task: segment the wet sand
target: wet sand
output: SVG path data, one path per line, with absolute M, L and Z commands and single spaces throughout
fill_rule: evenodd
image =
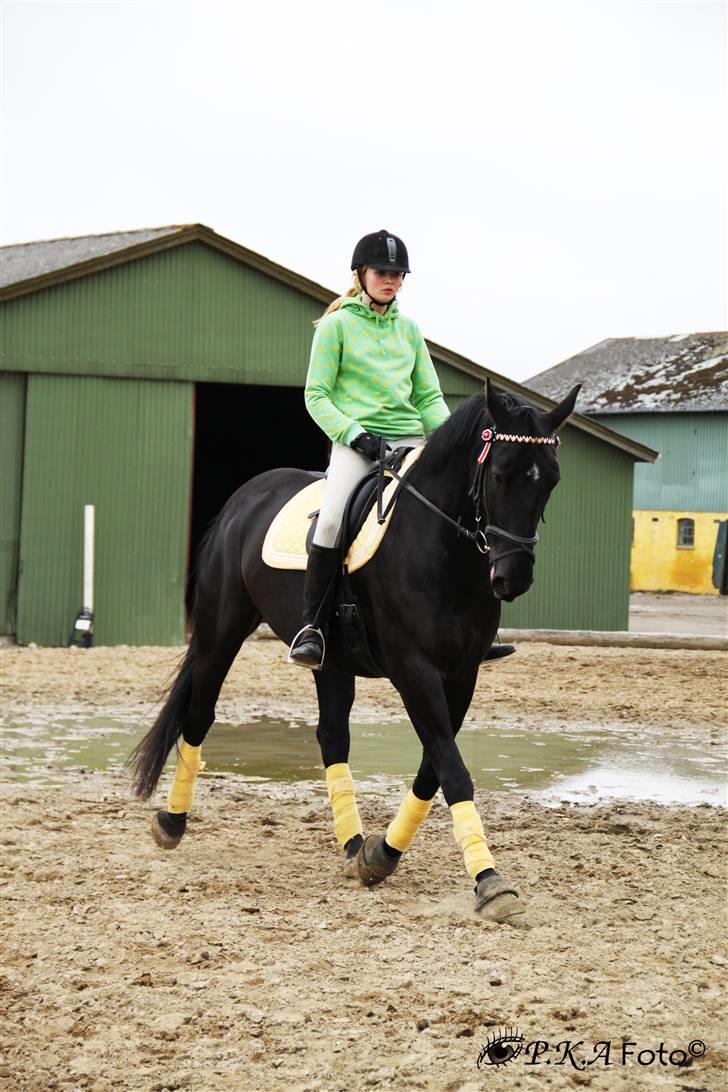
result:
M 707 806 L 688 808 L 626 803 L 543 806 L 514 793 L 479 793 L 477 800 L 499 869 L 517 883 L 530 908 L 528 932 L 480 921 L 472 914 L 470 889 L 445 806 L 439 802 L 393 879 L 372 891 L 342 878 L 323 785 L 245 784 L 212 772 L 201 779 L 187 837 L 173 854 L 158 850 L 147 834 L 152 805 L 132 801 L 123 775 L 70 773 L 59 786 L 5 785 L 2 793 L 3 1007 L 0 1073 L 8 1089 L 280 1090 L 428 1089 L 452 1092 L 549 1087 L 717 1089 L 724 1084 L 728 1055 L 723 1018 L 726 974 L 723 812 Z M 476 718 L 537 728 L 578 723 L 631 725 L 642 734 L 676 732 L 717 745 L 725 713 L 724 654 L 527 646 L 499 665 L 483 668 L 471 712 Z M 7 716 L 37 710 L 147 714 L 175 660 L 174 649 L 6 649 L 2 651 L 3 709 Z M 315 692 L 310 676 L 284 664 L 278 642 L 254 640 L 242 651 L 220 701 L 221 718 L 243 720 L 252 714 L 315 718 Z M 533 1052 L 487 1070 L 475 1065 L 488 1038 L 507 1026 L 529 1041 L 584 1042 L 558 1066 L 563 1047 L 530 1064 Z M 622 1039 L 637 1043 L 628 1050 L 682 1050 L 701 1039 L 707 1049 L 688 1066 L 618 1064 Z M 387 682 L 361 680 L 355 714 L 380 718 L 403 715 L 399 699 Z M 398 793 L 360 796 L 366 830 L 382 830 L 392 815 Z M 610 1039 L 613 1065 L 575 1066 L 594 1057 L 593 1044 Z
M 668 729 L 718 739 L 728 711 L 727 654 L 718 652 L 557 646 L 523 642 L 515 656 L 482 667 L 469 715 L 496 722 L 546 728 L 568 723 L 633 725 L 641 731 Z M 175 671 L 183 650 L 172 648 L 133 648 L 121 647 L 84 650 L 55 648 L 0 648 L 3 713 L 9 717 L 34 709 L 66 713 L 102 711 L 153 719 L 156 702 Z M 253 639 L 245 643 L 223 686 L 217 709 L 219 720 L 241 722 L 257 715 L 317 720 L 316 693 L 312 674 L 285 664 L 285 647 L 276 639 Z M 353 717 L 406 717 L 401 699 L 388 680 L 358 679 Z

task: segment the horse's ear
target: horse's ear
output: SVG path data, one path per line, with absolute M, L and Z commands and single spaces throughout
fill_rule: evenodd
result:
M 579 392 L 581 388 L 581 384 L 577 384 L 562 401 L 552 410 L 542 416 L 545 425 L 548 433 L 552 434 L 566 422 L 573 412 L 576 400 Z
M 485 398 L 488 411 L 490 417 L 496 426 L 500 427 L 500 423 L 505 413 L 505 408 L 500 399 L 498 390 L 489 378 L 486 378 L 485 385 Z

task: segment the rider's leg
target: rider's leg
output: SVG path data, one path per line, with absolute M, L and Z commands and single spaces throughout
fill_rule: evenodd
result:
M 304 584 L 302 628 L 294 638 L 288 656 L 289 662 L 315 669 L 321 668 L 325 649 L 326 626 L 335 576 L 338 563 L 338 545 L 344 509 L 354 487 L 366 474 L 373 464 L 369 460 L 345 445 L 334 443 L 332 450 L 321 507 L 308 560 Z
M 346 445 L 334 443 L 327 475 L 323 498 L 307 566 L 304 584 L 302 628 L 294 638 L 289 651 L 288 661 L 315 670 L 322 666 L 325 649 L 326 625 L 338 560 L 338 547 L 344 510 L 349 497 L 357 483 L 372 469 L 372 462 Z M 391 448 L 422 446 L 424 437 L 402 437 L 386 440 Z
M 327 623 L 336 574 L 339 564 L 339 547 L 322 547 L 313 542 L 310 548 L 303 590 L 302 627 L 294 638 L 289 651 L 289 661 L 304 667 L 321 668 L 324 654 Z
M 343 515 L 346 504 L 355 486 L 375 466 L 371 461 L 346 445 L 333 443 L 322 502 L 312 543 L 324 548 L 331 548 L 339 543 Z M 400 446 L 417 447 L 424 444 L 424 437 L 404 437 L 397 439 L 387 439 L 387 444 L 393 449 Z
M 499 642 L 492 644 L 484 656 L 481 662 L 485 663 L 503 658 L 515 653 L 517 648 L 512 644 Z

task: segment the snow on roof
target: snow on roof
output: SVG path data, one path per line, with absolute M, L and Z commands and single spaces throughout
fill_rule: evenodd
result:
M 583 384 L 579 399 L 580 412 L 590 414 L 669 412 L 706 412 L 728 410 L 728 332 L 671 335 L 661 338 L 628 338 L 608 339 L 527 380 L 525 386 L 558 401 L 579 381 Z

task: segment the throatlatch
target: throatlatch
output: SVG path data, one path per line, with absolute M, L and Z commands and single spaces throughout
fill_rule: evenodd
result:
M 333 813 L 335 835 L 339 843 L 343 846 L 352 838 L 358 835 L 363 835 L 363 828 L 356 804 L 354 783 L 348 763 L 336 763 L 326 768 L 326 782 Z
M 204 768 L 205 764 L 201 759 L 201 746 L 193 746 L 183 741 L 178 749 L 178 758 L 173 782 L 168 794 L 168 811 L 173 814 L 186 813 L 190 811 L 193 803 L 195 782 L 198 775 Z
M 450 808 L 453 818 L 453 831 L 455 839 L 463 851 L 465 866 L 468 873 L 474 879 L 484 870 L 495 867 L 494 861 L 486 842 L 482 821 L 472 801 L 463 801 L 453 804 Z
M 387 845 L 403 853 L 409 849 L 420 826 L 427 817 L 432 806 L 433 800 L 421 800 L 410 790 L 400 806 L 398 813 L 389 825 L 385 837 Z

